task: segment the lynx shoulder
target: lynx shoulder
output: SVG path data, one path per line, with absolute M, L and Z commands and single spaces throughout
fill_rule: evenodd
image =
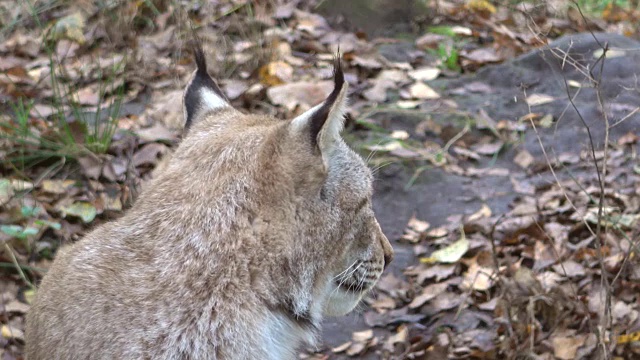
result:
M 96 228 L 82 239 L 60 252 L 41 284 L 27 320 L 26 347 L 27 359 L 295 359 L 297 350 L 304 342 L 313 344 L 323 316 L 338 316 L 350 312 L 374 285 L 393 256 L 393 250 L 380 228 L 371 207 L 372 179 L 365 162 L 340 138 L 348 88 L 338 61 L 335 70 L 335 88 L 324 102 L 290 121 L 242 113 L 231 106 L 208 73 L 204 53 L 198 48 L 195 53 L 197 67 L 184 93 L 185 136 L 165 168 L 144 189 L 134 206 L 121 218 Z

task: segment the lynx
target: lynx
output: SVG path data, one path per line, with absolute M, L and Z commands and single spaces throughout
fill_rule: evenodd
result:
M 341 136 L 348 87 L 338 60 L 334 68 L 335 87 L 325 101 L 288 122 L 267 116 L 245 114 L 232 107 L 208 72 L 203 48 L 195 47 L 196 68 L 184 93 L 185 135 L 165 169 L 145 187 L 134 205 L 119 219 L 101 225 L 74 244 L 61 249 L 48 274 L 44 277 L 27 319 L 26 340 L 27 359 L 295 359 L 302 344 L 316 344 L 323 316 L 339 316 L 350 312 L 373 287 L 394 254 L 372 211 L 372 176 L 364 161 L 346 145 Z

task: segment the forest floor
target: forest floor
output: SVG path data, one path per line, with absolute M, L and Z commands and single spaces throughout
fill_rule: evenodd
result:
M 202 39 L 214 73 L 230 102 L 244 111 L 291 118 L 320 102 L 331 89 L 332 62 L 338 47 L 351 90 L 345 137 L 376 171 L 374 210 L 397 255 L 375 291 L 355 314 L 324 321 L 323 347 L 303 350 L 301 359 L 633 359 L 640 356 L 640 270 L 636 252 L 640 235 L 640 85 L 640 14 L 635 3 L 583 2 L 391 1 L 209 1 L 146 0 L 134 2 L 54 1 L 0 0 L 0 293 L 1 359 L 22 359 L 24 319 L 38 284 L 62 244 L 75 241 L 96 225 L 119 216 L 135 199 L 140 187 L 178 143 L 182 124 L 182 90 L 194 67 L 188 43 L 191 25 Z

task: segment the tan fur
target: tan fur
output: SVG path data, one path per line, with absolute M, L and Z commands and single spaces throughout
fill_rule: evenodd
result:
M 42 283 L 28 317 L 26 335 L 27 359 L 294 359 L 301 343 L 313 343 L 323 315 L 342 315 L 352 310 L 376 282 L 394 252 L 375 219 L 371 206 L 371 174 L 362 160 L 332 131 L 340 131 L 346 92 L 344 88 L 320 136 L 319 151 L 313 147 L 303 126 L 262 116 L 245 115 L 229 107 L 210 109 L 191 127 L 167 166 L 144 190 L 133 207 L 118 220 L 100 226 L 78 242 L 61 251 Z

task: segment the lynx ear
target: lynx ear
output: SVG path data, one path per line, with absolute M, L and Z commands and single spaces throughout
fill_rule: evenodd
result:
M 196 120 L 197 116 L 207 112 L 231 106 L 226 99 L 222 91 L 208 73 L 206 60 L 203 49 L 199 44 L 194 47 L 195 60 L 197 68 L 194 72 L 190 81 L 186 87 L 183 100 L 185 123 L 185 128 L 189 128 Z
M 325 156 L 331 149 L 339 138 L 344 125 L 344 119 L 347 103 L 347 96 L 348 84 L 344 78 L 339 55 L 338 56 L 334 68 L 334 88 L 325 101 L 300 115 L 291 121 L 291 131 L 298 133 L 302 133 L 311 143 L 313 147 L 317 147 Z

